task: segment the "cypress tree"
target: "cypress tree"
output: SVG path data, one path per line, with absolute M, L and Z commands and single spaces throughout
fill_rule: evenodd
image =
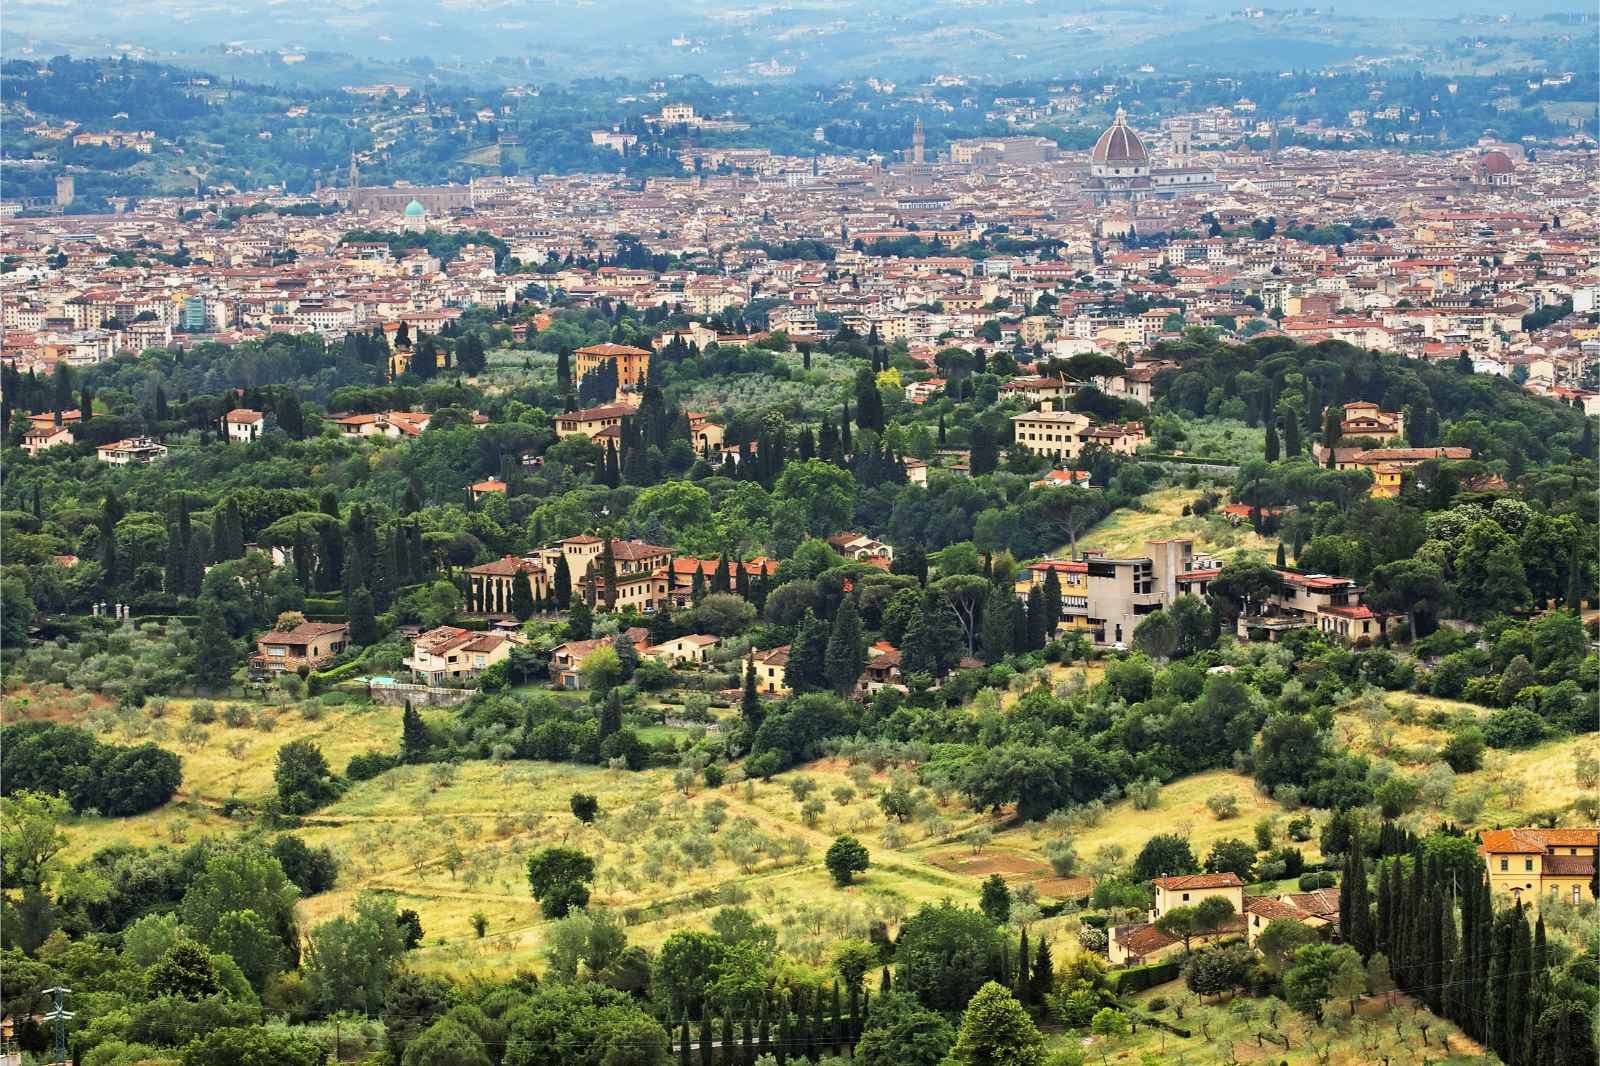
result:
M 1472 1032 L 1471 1018 L 1475 1011 L 1476 1001 L 1474 997 L 1475 956 L 1478 949 L 1476 934 L 1476 887 L 1470 883 L 1460 901 L 1460 934 L 1453 988 L 1456 1009 L 1452 1017 L 1470 1036 Z
M 769 1004 L 765 995 L 763 995 L 760 1008 L 759 1020 L 758 1055 L 763 1056 L 772 1053 Z
M 519 622 L 524 622 L 534 614 L 535 606 L 531 590 L 531 581 L 519 572 L 512 577 L 512 591 L 510 599 L 510 611 Z
M 1045 1001 L 1045 997 L 1053 992 L 1053 958 L 1048 939 L 1041 936 L 1038 942 L 1031 978 L 1032 998 L 1034 1003 L 1041 1003 Z
M 831 1002 L 832 1010 L 831 1037 L 830 1046 L 832 1055 L 837 1056 L 841 1054 L 841 1047 L 844 1042 L 843 1019 L 838 983 L 835 979 L 831 986 Z
M 733 1060 L 735 1053 L 734 1024 L 731 1014 L 724 1013 L 722 1023 L 721 1044 L 723 1062 L 727 1063 Z
M 1442 1009 L 1444 980 L 1446 975 L 1442 930 L 1444 919 L 1443 899 L 1437 876 L 1430 878 L 1424 911 L 1426 931 L 1426 966 L 1424 986 L 1424 997 L 1430 1009 L 1438 1014 Z M 1436 867 L 1430 863 L 1430 874 L 1436 874 Z
M 1521 1050 L 1531 1004 L 1532 973 L 1534 956 L 1530 929 L 1520 900 L 1513 910 L 1511 952 L 1506 973 L 1510 986 L 1508 992 L 1505 1025 L 1505 1049 L 1501 1054 L 1509 1061 L 1514 1061 Z
M 825 668 L 826 680 L 836 693 L 844 695 L 854 690 L 866 665 L 866 646 L 854 595 L 847 595 L 835 615 L 825 654 Z
M 713 1034 L 710 1010 L 703 1006 L 699 1034 L 699 1056 L 701 1066 L 714 1066 Z
M 557 558 L 554 570 L 554 593 L 557 607 L 562 611 L 566 611 L 571 607 L 572 599 L 572 583 L 570 569 L 564 551 Z
M 1058 574 L 1053 567 L 1046 571 L 1043 583 L 1043 591 L 1046 640 L 1052 639 L 1060 620 L 1061 604 L 1061 588 Z
M 356 588 L 348 598 L 349 635 L 352 643 L 362 646 L 374 643 L 380 636 L 373 602 L 371 594 L 366 588 Z
M 681 1025 L 681 1031 L 679 1041 L 679 1058 L 680 1066 L 691 1066 L 690 1043 L 691 1045 L 690 1024 L 686 1014 Z
M 824 1013 L 825 1007 L 822 991 L 820 987 L 814 992 L 813 1003 L 813 1017 L 809 1045 L 809 1053 L 813 1060 L 819 1058 L 826 1043 L 827 1037 L 827 1026 Z
M 777 1043 L 775 1050 L 775 1056 L 780 1066 L 785 1066 L 791 1047 L 791 1031 L 788 1004 L 780 993 L 778 1004 L 779 1013 Z
M 850 1012 L 848 1033 L 849 1043 L 853 1046 L 859 1039 L 862 1031 L 861 990 L 856 984 L 852 983 L 849 988 L 849 1008 Z
M 1439 936 L 1442 978 L 1441 1007 L 1445 1017 L 1455 1020 L 1460 1017 L 1458 979 L 1460 975 L 1459 948 L 1453 902 L 1439 894 L 1443 902 Z
M 1486 1042 L 1488 1023 L 1487 1005 L 1490 976 L 1496 945 L 1495 917 L 1488 880 L 1485 876 L 1479 880 L 1477 888 L 1475 927 L 1476 952 L 1472 958 L 1475 964 L 1473 1009 L 1476 1019 L 1476 1039 Z
M 1265 460 L 1269 463 L 1278 461 L 1280 457 L 1279 440 L 1276 432 L 1272 425 L 1268 424 L 1265 430 L 1265 443 L 1264 454 Z
M 886 994 L 892 991 L 892 981 L 889 967 L 885 966 L 882 971 L 880 986 L 880 994 Z
M 1020 1003 L 1027 1004 L 1031 1002 L 1030 965 L 1031 959 L 1027 929 L 1023 928 L 1020 935 L 1017 966 L 1013 988 Z
M 1000 940 L 1000 949 L 998 961 L 998 974 L 995 979 L 1001 986 L 1008 986 L 1012 983 L 1010 959 L 1010 951 L 1008 939 L 1002 936 Z
M 1392 961 L 1391 937 L 1393 916 L 1391 871 L 1393 864 L 1393 859 L 1380 859 L 1378 870 L 1377 912 L 1374 934 L 1374 950 L 1382 953 Z
M 1488 978 L 1485 985 L 1486 997 L 1486 1017 L 1484 1029 L 1484 1040 L 1490 1048 L 1503 1056 L 1507 1045 L 1508 1025 L 1512 987 L 1508 971 L 1515 935 L 1513 927 L 1514 914 L 1510 909 L 1495 916 L 1490 949 Z

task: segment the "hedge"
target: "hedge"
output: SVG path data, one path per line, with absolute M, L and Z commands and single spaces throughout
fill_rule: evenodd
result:
M 1111 972 L 1106 977 L 1106 987 L 1114 995 L 1130 994 L 1178 979 L 1181 972 L 1180 964 L 1175 959 Z

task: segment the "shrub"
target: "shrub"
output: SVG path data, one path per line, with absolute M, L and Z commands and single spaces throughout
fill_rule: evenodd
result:
M 1545 737 L 1547 729 L 1544 721 L 1537 713 L 1525 707 L 1520 706 L 1498 711 L 1486 721 L 1483 731 L 1484 739 L 1492 747 L 1506 749 L 1525 748 L 1537 743 Z
M 1303 892 L 1308 892 L 1333 887 L 1337 884 L 1337 876 L 1331 872 L 1319 871 L 1302 875 L 1298 881 L 1299 889 Z

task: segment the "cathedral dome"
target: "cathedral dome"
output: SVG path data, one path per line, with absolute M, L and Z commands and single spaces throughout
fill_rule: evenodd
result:
M 405 217 L 412 218 L 419 218 L 425 216 L 426 210 L 424 206 L 417 200 L 413 199 L 405 207 L 403 213 Z
M 1149 164 L 1149 155 L 1136 132 L 1126 124 L 1125 112 L 1119 107 L 1114 122 L 1100 137 L 1092 149 L 1091 160 L 1093 164 L 1117 166 L 1144 166 Z
M 1482 156 L 1477 164 L 1486 174 L 1509 174 L 1514 172 L 1515 168 L 1513 162 L 1505 153 L 1498 151 L 1490 151 Z

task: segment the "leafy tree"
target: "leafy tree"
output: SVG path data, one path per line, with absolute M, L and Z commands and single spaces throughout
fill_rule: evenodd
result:
M 993 874 L 982 884 L 980 896 L 980 910 L 997 925 L 1004 925 L 1009 918 L 1011 909 L 1011 893 L 1004 880 L 999 874 Z
M 280 807 L 288 814 L 301 815 L 309 813 L 338 796 L 339 788 L 319 747 L 309 740 L 301 739 L 283 745 L 277 754 L 274 778 Z
M 583 852 L 571 848 L 553 847 L 543 849 L 529 858 L 528 875 L 532 894 L 540 903 L 543 916 L 551 919 L 563 917 L 571 908 L 587 906 L 589 896 L 588 884 L 594 879 L 595 861 Z
M 856 874 L 865 872 L 870 864 L 870 855 L 865 847 L 852 836 L 841 836 L 835 839 L 825 855 L 825 864 L 838 886 L 848 886 Z
M 221 987 L 215 966 L 204 948 L 195 942 L 185 939 L 175 944 L 148 973 L 145 981 L 146 991 L 151 997 L 170 996 L 192 1000 L 203 999 L 220 991 Z
M 599 811 L 599 802 L 595 795 L 575 792 L 570 799 L 570 807 L 573 814 L 579 821 L 588 824 L 593 822 Z
M 856 1060 L 863 1066 L 936 1066 L 943 1061 L 955 1040 L 955 1034 L 945 1017 L 922 1006 L 913 998 L 902 993 L 890 991 L 880 996 L 873 1002 L 870 1015 L 854 1051 Z
M 0 875 L 0 879 L 8 888 L 44 890 L 56 857 L 68 844 L 68 838 L 61 828 L 71 810 L 67 801 L 57 796 L 28 791 L 19 791 L 0 800 Z
M 329 847 L 310 847 L 299 837 L 292 834 L 283 834 L 273 841 L 271 853 L 279 862 L 286 876 L 297 888 L 302 896 L 311 896 L 331 889 L 337 881 L 338 865 Z
M 306 977 L 307 995 L 322 1012 L 352 1011 L 373 1014 L 382 1010 L 388 985 L 407 946 L 393 897 L 369 892 L 358 896 L 349 915 L 341 915 L 315 928 L 310 936 Z
M 1212 873 L 1233 872 L 1247 883 L 1254 880 L 1256 850 L 1252 845 L 1236 838 L 1226 838 L 1215 843 L 1206 858 L 1205 870 Z
M 1255 954 L 1242 944 L 1218 945 L 1193 955 L 1184 965 L 1184 978 L 1186 987 L 1197 995 L 1220 995 L 1246 986 L 1255 963 Z
M 1316 930 L 1296 919 L 1288 918 L 1277 918 L 1270 921 L 1257 937 L 1256 948 L 1262 955 L 1265 967 L 1274 975 L 1281 975 L 1292 962 L 1296 953 L 1304 947 L 1322 942 Z
M 478 1034 L 452 1018 L 439 1018 L 407 1045 L 400 1059 L 400 1066 L 491 1066 L 490 1053 Z
M 1302 948 L 1295 954 L 1293 963 L 1283 975 L 1284 996 L 1289 1005 L 1322 1024 L 1326 1002 L 1350 981 L 1364 981 L 1365 970 L 1356 951 L 1352 947 L 1317 944 Z
M 924 908 L 905 923 L 896 942 L 895 962 L 897 974 L 896 987 L 915 996 L 926 1008 L 950 1012 L 961 1009 L 986 980 L 999 977 L 1000 934 L 984 914 L 946 902 Z
M 183 895 L 178 912 L 188 930 L 203 944 L 211 944 L 213 934 L 227 913 L 248 909 L 257 914 L 290 946 L 299 944 L 293 913 L 299 893 L 287 877 L 278 861 L 267 849 L 256 843 L 246 843 L 212 852 Z
M 255 1026 L 230 1026 L 205 1032 L 183 1048 L 181 1066 L 321 1066 L 327 1054 L 318 1041 L 289 1031 Z
M 950 1052 L 950 1061 L 965 1066 L 1042 1066 L 1044 1060 L 1042 1036 L 1022 1006 L 1008 989 L 992 980 L 981 986 L 967 1005 L 955 1043 Z
M 1174 834 L 1157 834 L 1146 843 L 1135 860 L 1132 873 L 1136 880 L 1146 881 L 1165 876 L 1175 876 L 1199 872 L 1200 868 L 1186 839 Z

